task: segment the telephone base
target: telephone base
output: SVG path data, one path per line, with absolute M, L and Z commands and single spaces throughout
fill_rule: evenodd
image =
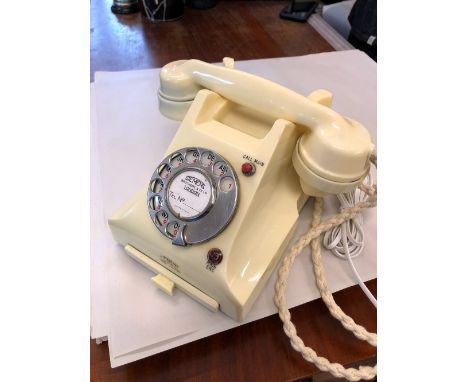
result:
M 300 211 L 308 198 L 303 192 L 290 158 L 301 130 L 292 123 L 282 119 L 275 120 L 238 105 L 208 90 L 201 90 L 197 95 L 167 151 L 164 157 L 188 147 L 203 147 L 222 155 L 236 173 L 239 195 L 236 209 L 231 221 L 215 236 L 204 242 L 183 246 L 173 245 L 171 240 L 159 232 L 148 212 L 147 192 L 148 186 L 144 187 L 129 200 L 108 220 L 114 239 L 125 247 L 127 253 L 145 266 L 165 276 L 181 289 L 206 306 L 213 310 L 220 310 L 238 322 L 245 318 L 279 260 L 295 229 Z M 256 172 L 250 176 L 243 175 L 241 168 L 247 162 L 255 164 Z M 215 262 L 212 257 L 214 251 L 217 256 Z M 205 221 L 203 216 L 196 221 Z

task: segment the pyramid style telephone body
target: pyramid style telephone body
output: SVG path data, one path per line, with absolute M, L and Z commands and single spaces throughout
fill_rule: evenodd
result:
M 174 288 L 182 290 L 210 309 L 220 310 L 235 320 L 243 320 L 271 274 L 295 228 L 300 211 L 309 196 L 322 196 L 350 191 L 361 183 L 369 171 L 369 157 L 374 147 L 368 132 L 359 122 L 342 116 L 330 108 L 332 97 L 328 91 L 319 90 L 306 97 L 265 79 L 234 69 L 232 59 L 225 58 L 223 67 L 196 60 L 180 60 L 164 66 L 160 72 L 159 107 L 163 115 L 182 122 L 164 156 L 145 186 L 112 215 L 109 222 L 115 240 L 124 246 L 128 255 L 158 274 L 152 280 L 164 291 L 172 295 Z

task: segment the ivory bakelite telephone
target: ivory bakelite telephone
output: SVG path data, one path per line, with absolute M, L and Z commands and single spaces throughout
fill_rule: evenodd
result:
M 177 288 L 188 294 L 210 309 L 220 310 L 237 321 L 244 319 L 278 261 L 294 230 L 300 212 L 308 197 L 338 194 L 355 189 L 369 173 L 369 158 L 374 148 L 368 130 L 357 121 L 339 114 L 331 108 L 332 95 L 324 90 L 316 90 L 307 97 L 265 79 L 234 69 L 233 60 L 225 58 L 224 67 L 195 60 L 183 60 L 170 63 L 161 69 L 158 95 L 160 112 L 167 117 L 182 122 L 175 136 L 153 174 L 148 174 L 148 182 L 108 220 L 115 240 L 124 246 L 127 254 L 158 274 L 152 280 L 169 295 Z

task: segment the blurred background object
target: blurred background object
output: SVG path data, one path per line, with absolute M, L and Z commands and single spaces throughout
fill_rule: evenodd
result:
M 348 40 L 353 46 L 365 52 L 373 59 L 377 62 L 377 0 L 356 0 L 356 1 L 350 13 L 348 18 L 351 28 Z
M 281 11 L 280 16 L 281 18 L 296 21 L 302 22 L 306 22 L 315 10 L 317 7 L 318 3 L 314 1 L 306 0 L 291 0 L 289 4 Z
M 366 53 L 377 62 L 377 0 L 346 0 L 323 5 L 322 12 L 323 19 L 340 35 L 350 43 L 354 47 Z
M 129 14 L 134 13 L 139 11 L 139 9 L 138 0 L 114 0 L 111 9 L 112 12 L 118 14 Z
M 186 5 L 192 8 L 197 9 L 208 9 L 212 8 L 216 5 L 217 1 L 218 0 L 186 0 Z
M 351 26 L 348 20 L 348 17 L 356 1 L 357 0 L 348 0 L 324 5 L 322 9 L 322 16 L 324 20 L 340 34 L 343 38 L 348 39 L 351 28 Z
M 184 0 L 138 0 L 140 10 L 145 17 L 150 20 L 154 22 L 167 21 L 173 21 L 181 18 L 184 12 Z

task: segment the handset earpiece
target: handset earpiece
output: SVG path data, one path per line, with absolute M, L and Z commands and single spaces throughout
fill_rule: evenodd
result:
M 300 137 L 297 143 L 292 156 L 293 165 L 300 178 L 301 186 L 305 194 L 312 196 L 325 196 L 329 194 L 337 194 L 351 191 L 361 183 L 367 175 L 370 167 L 369 156 L 374 147 L 367 129 L 357 121 L 343 116 L 346 128 L 342 128 L 339 135 L 334 129 L 335 124 L 320 126 L 316 126 L 314 130 L 309 130 Z M 312 101 L 331 109 L 333 97 L 332 93 L 326 90 L 320 89 L 311 93 L 307 98 Z
M 260 77 L 228 67 L 223 67 L 196 60 L 183 60 L 170 63 L 162 68 L 160 74 L 160 88 L 158 92 L 160 112 L 172 119 L 182 120 L 199 90 L 207 88 L 236 103 L 276 118 L 283 118 L 306 128 L 306 132 L 299 138 L 292 156 L 293 165 L 300 178 L 301 187 L 306 195 L 321 196 L 349 191 L 361 183 L 369 171 L 369 157 L 374 148 L 369 132 L 363 125 L 356 121 L 342 116 L 331 108 L 331 94 L 322 90 L 305 97 L 291 90 Z
M 350 126 L 351 133 L 346 137 L 345 144 L 349 147 L 355 147 L 355 150 L 340 150 L 340 146 L 330 144 L 327 150 L 322 152 L 317 141 L 318 134 L 324 136 L 332 134 L 331 139 L 335 139 L 332 131 L 318 127 L 316 133 L 306 132 L 297 142 L 292 158 L 294 167 L 300 178 L 301 187 L 306 194 L 313 196 L 324 196 L 328 194 L 337 194 L 351 191 L 361 183 L 367 175 L 370 167 L 369 156 L 374 148 L 367 130 L 357 121 L 345 117 L 346 121 Z M 324 106 L 331 108 L 332 102 L 332 93 L 321 89 L 313 92 L 307 98 Z M 361 146 L 361 151 L 357 150 Z

